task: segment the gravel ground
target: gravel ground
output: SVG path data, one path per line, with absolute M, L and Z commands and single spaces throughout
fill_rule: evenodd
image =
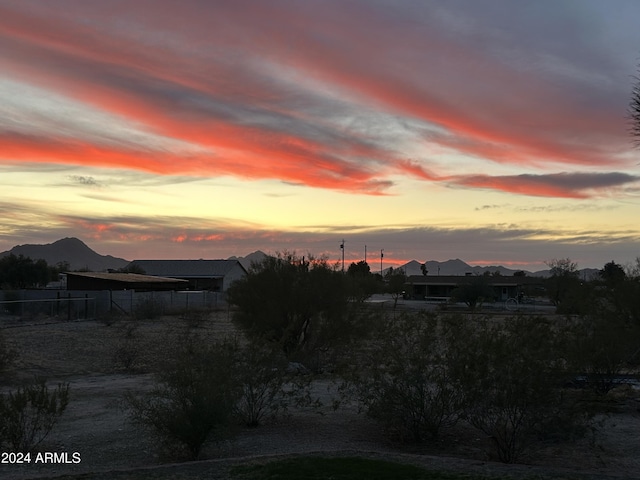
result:
M 162 320 L 139 322 L 133 335 L 142 354 L 137 360 L 138 372 L 122 372 L 122 361 L 117 358 L 118 348 L 131 334 L 123 322 L 109 326 L 100 322 L 57 323 L 51 322 L 3 329 L 4 336 L 21 354 L 9 382 L 14 383 L 38 375 L 45 375 L 52 381 L 70 382 L 71 400 L 62 418 L 41 447 L 42 451 L 80 455 L 80 463 L 9 465 L 0 463 L 0 478 L 10 480 L 66 475 L 87 474 L 83 478 L 159 478 L 167 479 L 196 478 L 226 478 L 229 466 L 304 453 L 331 455 L 361 455 L 377 458 L 394 459 L 446 470 L 512 475 L 516 477 L 541 475 L 545 478 L 640 478 L 640 420 L 638 391 L 618 392 L 618 409 L 609 415 L 601 417 L 598 430 L 574 444 L 552 444 L 529 452 L 522 465 L 504 465 L 490 461 L 486 454 L 486 440 L 470 428 L 460 425 L 439 445 L 409 447 L 389 442 L 376 424 L 358 413 L 355 405 L 347 405 L 337 410 L 330 408 L 335 395 L 329 379 L 314 380 L 314 394 L 326 405 L 320 409 L 298 409 L 274 423 L 256 428 L 240 428 L 232 441 L 206 447 L 203 453 L 205 461 L 174 465 L 163 465 L 155 447 L 146 434 L 129 422 L 121 402 L 127 391 L 140 392 L 150 388 L 153 380 L 144 367 L 162 352 L 162 345 L 170 333 L 182 327 L 180 318 L 166 318 Z M 210 318 L 200 335 L 216 338 L 234 332 L 226 312 L 221 313 Z

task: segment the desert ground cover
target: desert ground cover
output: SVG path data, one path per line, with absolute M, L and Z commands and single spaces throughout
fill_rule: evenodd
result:
M 2 318 L 0 324 L 7 343 L 18 352 L 18 359 L 6 374 L 0 387 L 5 391 L 36 377 L 45 377 L 49 383 L 69 382 L 71 395 L 69 406 L 41 447 L 41 451 L 79 453 L 82 461 L 77 464 L 0 465 L 0 479 L 20 479 L 93 473 L 88 478 L 225 478 L 231 466 L 302 454 L 345 456 L 361 455 L 366 457 L 400 461 L 438 469 L 520 477 L 541 478 L 640 478 L 640 392 L 623 386 L 611 392 L 607 400 L 607 413 L 600 414 L 587 435 L 577 441 L 541 445 L 527 452 L 520 465 L 505 465 L 492 461 L 486 453 L 489 440 L 467 425 L 459 424 L 436 444 L 404 445 L 389 440 L 375 422 L 358 412 L 357 404 L 346 402 L 335 410 L 332 405 L 339 394 L 329 374 L 320 375 L 312 381 L 312 394 L 323 402 L 321 407 L 291 408 L 286 416 L 257 428 L 238 426 L 230 440 L 205 446 L 200 462 L 160 467 L 173 460 L 159 453 L 151 438 L 129 419 L 122 399 L 127 392 L 144 392 L 153 386 L 152 365 L 164 354 L 175 335 L 185 329 L 194 329 L 201 338 L 219 339 L 238 333 L 231 322 L 229 310 L 220 310 L 196 319 L 170 316 L 148 320 L 119 319 L 65 322 L 44 318 L 25 324 Z

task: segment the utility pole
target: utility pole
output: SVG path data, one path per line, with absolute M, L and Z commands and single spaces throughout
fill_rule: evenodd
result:
M 383 249 L 381 249 L 380 252 L 380 273 L 381 277 L 383 276 L 382 272 L 383 272 L 382 266 L 383 258 Z
M 342 251 L 342 271 L 344 274 L 344 251 L 345 241 L 343 238 L 341 245 L 340 243 L 340 247 Z
M 364 250 L 364 261 L 366 265 L 367 259 L 367 247 L 365 243 Z

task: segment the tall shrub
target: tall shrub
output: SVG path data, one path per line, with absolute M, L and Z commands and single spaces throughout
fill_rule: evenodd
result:
M 466 408 L 464 416 L 469 423 L 484 433 L 492 440 L 493 452 L 498 460 L 508 463 L 515 462 L 535 440 L 561 427 L 571 425 L 577 412 L 567 403 L 565 392 L 560 388 L 566 376 L 566 362 L 560 340 L 562 334 L 556 327 L 543 319 L 532 317 L 512 317 L 501 322 L 484 320 L 470 327 L 466 325 L 458 330 L 456 366 L 453 373 L 460 390 L 464 392 Z
M 441 325 L 436 316 L 429 314 L 405 314 L 394 320 L 390 320 L 379 329 L 366 352 L 355 367 L 347 383 L 343 385 L 343 390 L 354 392 L 361 405 L 371 417 L 381 422 L 387 432 L 407 441 L 417 442 L 437 438 L 443 428 L 454 426 L 462 412 L 463 397 L 452 378 L 448 359 L 449 347 L 441 334 Z
M 219 440 L 225 436 L 232 421 L 235 406 L 241 394 L 241 388 L 234 373 L 236 356 L 236 345 L 232 342 L 213 344 L 206 344 L 190 336 L 184 338 L 168 355 L 166 361 L 157 372 L 157 386 L 151 391 L 141 396 L 127 395 L 126 400 L 132 419 L 146 428 L 153 434 L 162 446 L 180 456 L 185 456 L 190 459 L 197 459 L 204 444 L 210 440 Z M 183 452 L 179 455 L 174 452 Z

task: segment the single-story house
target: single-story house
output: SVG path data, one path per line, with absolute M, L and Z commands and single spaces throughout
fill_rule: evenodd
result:
M 188 281 L 190 289 L 195 290 L 226 291 L 233 282 L 244 277 L 248 272 L 238 260 L 201 260 L 135 260 L 128 265 L 127 269 L 134 269 L 148 275 L 176 278 Z
M 410 298 L 432 300 L 447 300 L 452 296 L 452 292 L 461 285 L 468 283 L 479 277 L 472 275 L 463 276 L 459 275 L 428 276 L 422 275 L 413 275 L 408 277 L 407 282 L 408 294 Z M 541 282 L 540 278 L 521 276 L 481 276 L 494 291 L 494 298 L 498 301 L 504 301 L 510 298 L 516 298 Z
M 129 273 L 78 272 L 66 272 L 66 288 L 69 290 L 124 290 L 147 291 L 159 291 L 184 290 L 188 288 L 188 281 L 179 279 Z

